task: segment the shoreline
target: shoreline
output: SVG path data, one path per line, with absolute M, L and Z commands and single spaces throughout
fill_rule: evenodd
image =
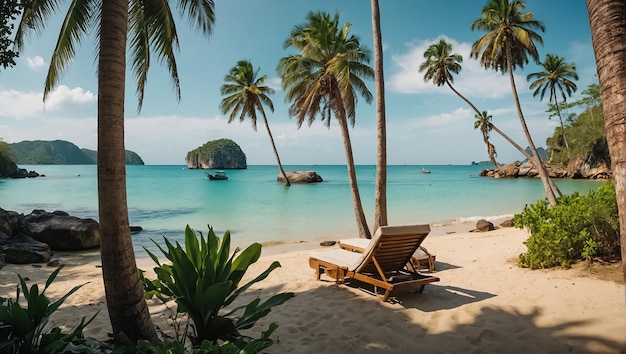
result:
M 474 223 L 462 223 L 433 228 L 423 245 L 437 256 L 435 275 L 442 280 L 426 287 L 423 294 L 405 293 L 392 293 L 394 302 L 383 303 L 367 289 L 351 283 L 336 286 L 333 280 L 324 276 L 321 281 L 314 280 L 314 272 L 308 265 L 309 249 L 323 249 L 320 245 L 312 242 L 265 247 L 259 261 L 251 266 L 243 279 L 243 283 L 257 276 L 274 260 L 282 264 L 264 280 L 254 285 L 238 299 L 244 304 L 258 297 L 263 300 L 276 293 L 290 291 L 296 294 L 294 298 L 275 308 L 252 329 L 245 331 L 246 335 L 257 336 L 274 321 L 280 325 L 272 337 L 278 340 L 266 353 L 338 353 L 361 352 L 382 353 L 521 352 L 554 353 L 600 353 L 619 352 L 624 346 L 625 322 L 624 285 L 591 277 L 576 269 L 529 270 L 517 267 L 517 255 L 525 250 L 526 231 L 513 228 L 500 228 L 490 232 L 470 233 Z M 86 328 L 85 334 L 104 341 L 111 330 L 106 309 L 98 249 L 83 255 L 64 255 L 61 262 L 67 264 L 45 294 L 55 300 L 78 284 L 86 284 L 69 298 L 51 320 L 51 324 L 72 327 L 82 317 L 101 311 L 92 324 Z M 29 286 L 35 282 L 42 285 L 54 267 L 35 268 L 29 265 L 8 265 L 0 273 L 0 297 L 15 297 L 16 272 L 29 278 Z M 152 321 L 167 332 L 166 311 L 161 303 L 149 300 Z M 137 264 L 153 279 L 153 264 L 150 258 L 137 258 Z

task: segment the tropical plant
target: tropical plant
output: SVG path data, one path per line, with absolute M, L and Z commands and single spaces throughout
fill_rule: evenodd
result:
M 19 53 L 9 48 L 14 44 L 10 37 L 14 28 L 14 23 L 21 12 L 23 6 L 19 0 L 4 0 L 0 2 L 0 65 L 5 69 L 16 65 L 15 58 L 19 57 Z
M 142 106 L 146 81 L 152 53 L 156 54 L 158 60 L 165 63 L 174 84 L 177 98 L 180 98 L 180 85 L 174 52 L 178 49 L 178 39 L 174 18 L 168 2 L 150 2 L 134 0 L 71 1 L 52 56 L 44 88 L 44 100 L 59 81 L 61 74 L 71 63 L 75 54 L 75 47 L 92 31 L 97 40 L 98 72 L 98 200 L 102 267 L 107 305 L 115 340 L 119 340 L 120 333 L 124 333 L 134 341 L 141 338 L 156 341 L 157 337 L 140 284 L 130 232 L 127 201 L 124 138 L 124 108 L 126 73 L 126 59 L 127 37 L 132 67 L 137 82 L 138 110 Z M 43 34 L 48 19 L 58 11 L 62 2 L 55 0 L 28 1 L 16 33 L 15 44 L 22 49 L 25 36 L 33 29 Z M 177 0 L 176 4 L 182 15 L 187 15 L 190 24 L 200 29 L 205 36 L 210 35 L 214 21 L 214 0 Z
M 171 264 L 163 264 L 149 249 L 145 250 L 157 265 L 154 269 L 157 279 L 153 280 L 143 279 L 146 298 L 156 297 L 165 303 L 171 300 L 176 302 L 178 312 L 190 316 L 192 332 L 188 335 L 193 346 L 201 345 L 203 341 L 229 341 L 243 348 L 252 339 L 243 335 L 238 331 L 253 327 L 257 320 L 267 315 L 273 307 L 281 304 L 294 296 L 291 292 L 276 294 L 263 302 L 258 298 L 246 305 L 228 308 L 240 295 L 254 284 L 264 279 L 275 269 L 281 265 L 276 260 L 262 273 L 244 285 L 239 284 L 249 267 L 259 259 L 261 252 L 261 245 L 257 243 L 250 245 L 240 255 L 238 247 L 230 255 L 230 232 L 226 231 L 221 242 L 210 226 L 206 239 L 187 226 L 185 232 L 185 250 L 177 241 L 174 245 L 165 237 L 166 250 L 154 242 Z
M 332 15 L 322 12 L 310 12 L 307 16 L 307 22 L 294 27 L 289 38 L 284 42 L 284 48 L 295 48 L 299 53 L 281 58 L 278 67 L 287 101 L 291 103 L 289 114 L 297 119 L 298 129 L 306 119 L 310 126 L 319 114 L 323 122 L 330 128 L 331 116 L 335 116 L 341 130 L 347 162 L 347 167 L 359 237 L 372 238 L 363 210 L 359 192 L 349 132 L 348 119 L 351 126 L 355 125 L 357 94 L 361 95 L 369 104 L 373 97 L 363 79 L 373 77 L 374 71 L 366 64 L 369 60 L 369 52 L 360 45 L 358 37 L 350 34 L 350 23 L 339 26 L 339 13 Z
M 374 53 L 374 72 L 376 99 L 377 127 L 377 160 L 375 190 L 375 205 L 374 230 L 377 230 L 381 226 L 385 226 L 388 224 L 386 191 L 387 171 L 386 132 L 386 120 L 385 97 L 384 82 L 383 59 L 382 38 L 380 18 L 380 9 L 378 0 L 371 0 L 372 22 Z
M 0 353 L 87 353 L 99 353 L 107 346 L 103 343 L 92 338 L 84 338 L 83 333 L 84 328 L 91 323 L 99 311 L 88 320 L 82 316 L 79 325 L 65 334 L 60 327 L 46 328 L 51 315 L 58 310 L 65 300 L 84 285 L 77 285 L 59 299 L 53 302 L 44 294 L 62 268 L 62 265 L 50 274 L 40 294 L 37 283 L 28 288 L 25 278 L 18 274 L 19 282 L 15 299 L 0 299 Z M 22 307 L 22 302 L 26 302 L 26 307 Z M 19 299 L 23 293 L 24 300 Z
M 586 0 L 598 75 L 608 145 L 611 157 L 613 178 L 616 191 L 620 225 L 620 239 L 622 260 L 626 259 L 626 141 L 623 134 L 626 129 L 626 107 L 622 99 L 626 94 L 626 58 L 623 54 L 626 41 L 626 7 L 623 0 Z M 625 283 L 626 281 L 626 262 L 622 262 Z
M 248 340 L 245 344 L 240 343 L 243 347 L 231 342 L 219 344 L 206 340 L 201 343 L 190 348 L 186 347 L 181 341 L 163 341 L 155 344 L 141 339 L 136 345 L 130 341 L 122 347 L 118 347 L 112 354 L 132 353 L 133 354 L 254 354 L 258 353 L 272 345 L 273 341 L 270 336 L 278 326 L 272 323 L 269 327 L 267 331 L 262 332 L 261 338 Z
M 255 70 L 251 62 L 246 60 L 240 60 L 237 63 L 224 78 L 225 84 L 221 85 L 220 92 L 224 97 L 220 104 L 220 110 L 225 114 L 230 114 L 228 122 L 229 124 L 238 117 L 241 122 L 248 116 L 252 122 L 253 129 L 256 131 L 257 127 L 257 111 L 261 113 L 266 128 L 268 133 L 281 175 L 286 180 L 286 186 L 290 186 L 290 182 L 282 166 L 263 106 L 266 105 L 273 113 L 274 109 L 273 104 L 268 95 L 274 93 L 273 89 L 266 85 L 267 75 L 259 76 L 260 67 Z
M 526 207 L 520 214 L 515 215 L 514 222 L 516 227 L 529 230 L 530 235 L 524 243 L 527 247 L 527 251 L 519 256 L 519 265 L 523 267 L 536 268 L 548 268 L 556 266 L 567 268 L 573 263 L 579 260 L 590 260 L 598 258 L 604 261 L 615 261 L 620 259 L 619 242 L 619 224 L 616 199 L 614 186 L 610 183 L 605 183 L 596 191 L 591 191 L 585 196 L 576 192 L 571 195 L 563 195 L 556 206 L 549 207 L 545 200 L 541 200 L 534 204 Z
M 566 62 L 564 58 L 551 54 L 547 54 L 545 60 L 541 64 L 543 71 L 532 73 L 527 76 L 527 81 L 532 81 L 529 88 L 533 90 L 534 88 L 533 97 L 540 96 L 540 101 L 544 98 L 546 91 L 549 91 L 549 101 L 554 103 L 557 115 L 560 121 L 564 143 L 569 153 L 569 146 L 565 132 L 565 127 L 559 107 L 557 93 L 560 93 L 564 103 L 567 101 L 567 96 L 571 97 L 571 94 L 576 91 L 577 87 L 573 80 L 578 80 L 575 64 Z
M 557 201 L 546 168 L 540 158 L 527 126 L 520 104 L 513 73 L 516 68 L 521 68 L 528 63 L 528 55 L 532 58 L 534 62 L 539 63 L 539 59 L 535 42 L 543 44 L 542 37 L 532 29 L 545 30 L 543 23 L 534 19 L 533 13 L 524 13 L 525 3 L 521 0 L 491 0 L 482 10 L 481 18 L 474 21 L 471 25 L 472 30 L 487 31 L 472 46 L 470 54 L 473 58 L 480 58 L 480 62 L 483 67 L 504 73 L 508 73 L 516 109 L 520 122 L 533 156 L 531 161 L 539 173 L 550 205 L 555 205 Z

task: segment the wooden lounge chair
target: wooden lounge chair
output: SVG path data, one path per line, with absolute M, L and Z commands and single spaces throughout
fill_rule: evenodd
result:
M 375 289 L 379 287 L 384 289 L 383 302 L 388 300 L 390 293 L 398 287 L 414 287 L 419 286 L 419 291 L 422 292 L 426 284 L 441 280 L 437 277 L 418 273 L 410 260 L 413 255 L 430 231 L 429 225 L 408 225 L 404 226 L 384 226 L 379 228 L 362 253 L 353 252 L 342 248 L 310 252 L 309 264 L 316 272 L 316 277 L 319 281 L 322 271 L 336 279 L 337 284 L 342 283 L 346 277 L 355 279 L 373 285 Z
M 423 271 L 433 273 L 436 269 L 435 268 L 436 255 L 431 253 L 423 246 L 419 246 L 415 253 L 411 256 L 411 262 L 417 271 L 421 273 Z M 339 247 L 350 251 L 362 253 L 368 246 L 371 240 L 363 238 L 352 238 L 350 239 L 345 239 L 339 240 Z

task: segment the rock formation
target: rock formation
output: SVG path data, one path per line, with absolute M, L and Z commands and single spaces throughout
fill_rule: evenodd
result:
M 567 168 L 555 167 L 557 166 L 546 165 L 548 173 L 551 178 L 597 179 L 607 179 L 611 177 L 611 170 L 603 163 L 595 165 L 590 164 L 579 161 L 572 161 Z M 521 162 L 517 161 L 513 163 L 501 166 L 495 169 L 486 169 L 481 171 L 478 175 L 496 178 L 538 177 L 538 172 L 530 162 Z
M 296 171 L 294 172 L 285 172 L 290 183 L 302 183 L 300 184 L 313 183 L 321 182 L 323 181 L 322 177 L 318 175 L 315 171 Z M 280 173 L 277 178 L 277 182 L 285 182 L 284 178 Z
M 100 241 L 99 224 L 94 219 L 83 219 L 71 216 L 63 211 L 47 212 L 43 210 L 35 210 L 30 214 L 26 215 L 0 208 L 0 253 L 3 253 L 6 263 L 40 263 L 49 261 L 54 251 L 75 251 L 99 247 Z
M 187 153 L 185 160 L 189 169 L 247 169 L 246 157 L 239 145 L 229 139 L 220 139 L 218 140 L 210 141 L 199 147 Z

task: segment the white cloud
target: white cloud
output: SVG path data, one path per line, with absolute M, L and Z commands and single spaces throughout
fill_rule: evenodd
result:
M 62 109 L 69 105 L 74 105 L 76 104 L 81 105 L 96 102 L 97 98 L 96 95 L 89 91 L 85 91 L 80 86 L 72 89 L 63 85 L 61 85 L 50 93 L 47 98 L 45 104 L 45 109 L 56 110 Z
M 29 68 L 33 69 L 34 70 L 38 70 L 41 68 L 46 66 L 46 64 L 43 58 L 39 56 L 36 56 L 32 57 L 26 57 L 26 62 Z
M 96 95 L 79 87 L 72 89 L 66 86 L 61 85 L 50 93 L 44 105 L 42 92 L 27 92 L 12 90 L 4 91 L 0 91 L 0 117 L 20 118 L 40 116 L 46 111 L 58 111 L 69 108 L 74 105 L 85 105 L 96 101 Z
M 271 88 L 277 92 L 283 91 L 282 90 L 282 85 L 281 78 L 279 77 L 270 77 L 266 82 L 267 85 Z

